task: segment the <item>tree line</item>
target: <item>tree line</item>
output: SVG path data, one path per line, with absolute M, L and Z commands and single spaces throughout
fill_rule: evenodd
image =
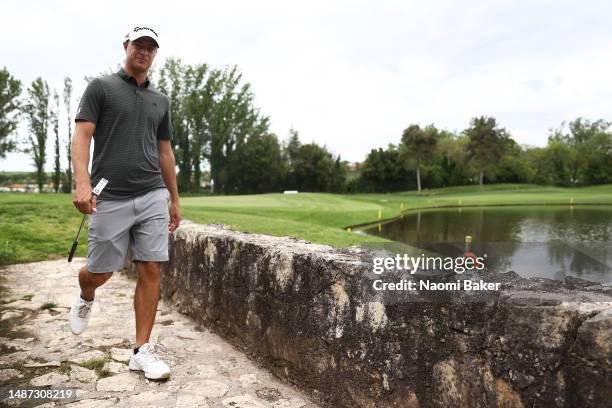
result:
M 197 192 L 200 188 L 202 177 L 202 164 L 207 163 L 215 192 L 224 194 L 259 193 L 291 189 L 307 191 L 341 191 L 346 177 L 346 165 L 325 148 L 314 143 L 302 144 L 296 131 L 290 130 L 289 140 L 283 144 L 269 128 L 269 117 L 265 116 L 254 106 L 254 95 L 249 84 L 242 80 L 242 75 L 235 66 L 223 69 L 213 68 L 206 64 L 185 65 L 181 60 L 171 58 L 166 61 L 159 72 L 158 87 L 170 98 L 173 133 L 173 144 L 178 170 L 178 184 L 180 192 Z
M 414 123 L 404 130 L 399 143 L 390 145 L 385 149 L 372 149 L 362 165 L 359 177 L 352 179 L 347 186 L 348 192 L 367 191 L 377 192 L 421 189 L 423 185 L 429 188 L 490 183 L 527 183 L 562 186 L 583 186 L 612 183 L 612 139 L 611 124 L 603 120 L 589 121 L 581 117 L 550 131 L 546 147 L 522 146 L 515 142 L 507 131 L 498 125 L 494 117 L 480 116 L 471 119 L 469 127 L 459 133 L 438 129 L 433 125 L 422 127 Z
M 54 191 L 59 192 L 61 187 L 63 192 L 70 192 L 72 184 L 72 173 L 71 166 L 67 164 L 65 172 L 61 170 L 61 140 L 59 131 L 60 103 L 60 97 L 57 90 L 51 90 L 47 82 L 40 77 L 36 78 L 27 89 L 27 96 L 22 99 L 22 85 L 21 81 L 12 76 L 6 68 L 0 69 L 0 158 L 4 158 L 7 152 L 20 151 L 29 155 L 36 170 L 36 182 L 40 192 L 47 181 L 47 175 L 44 170 L 47 159 L 47 145 L 49 133 L 52 133 L 54 145 L 54 169 L 51 177 Z M 64 81 L 63 96 L 64 109 L 67 113 L 68 128 L 65 146 L 68 163 L 71 161 L 71 108 L 72 80 L 67 76 Z M 18 126 L 24 116 L 28 126 L 27 136 L 22 140 L 17 140 L 12 137 Z
M 157 88 L 170 98 L 173 133 L 172 142 L 178 169 L 177 179 L 180 192 L 199 192 L 204 178 L 202 170 L 206 165 L 209 170 L 207 178 L 213 180 L 215 192 L 224 194 L 259 193 L 289 189 L 336 192 L 343 191 L 346 177 L 346 163 L 323 147 L 314 143 L 302 144 L 296 131 L 291 130 L 287 143 L 283 143 L 269 130 L 269 117 L 262 115 L 255 106 L 250 84 L 244 82 L 236 66 L 220 69 L 204 64 L 189 65 L 173 58 L 166 60 L 157 74 Z M 71 110 L 72 80 L 67 77 L 64 82 L 63 99 L 68 125 L 67 137 L 59 136 L 60 99 L 58 91 L 50 89 L 48 83 L 40 77 L 31 83 L 26 96 L 22 97 L 22 83 L 3 68 L 0 72 L 0 157 L 5 157 L 7 152 L 16 151 L 28 153 L 36 170 L 36 178 L 39 192 L 47 182 L 45 170 L 47 145 L 49 133 L 54 139 L 54 171 L 52 177 L 54 191 L 70 192 L 72 187 L 71 156 L 71 137 L 72 119 Z M 26 120 L 28 127 L 27 137 L 17 141 L 13 136 L 21 119 Z M 61 145 L 60 139 L 64 141 L 64 147 L 68 161 L 63 172 L 60 161 Z M 87 82 L 94 77 L 86 77 Z
M 531 147 L 518 145 L 506 130 L 498 125 L 495 117 L 473 117 L 465 131 L 455 132 L 439 129 L 434 124 L 423 126 L 412 124 L 402 131 L 398 143 L 384 148 L 372 149 L 364 161 L 349 171 L 348 163 L 316 143 L 301 143 L 297 130 L 291 129 L 286 140 L 282 141 L 269 128 L 270 118 L 262 114 L 256 106 L 250 84 L 244 81 L 237 67 L 215 68 L 205 64 L 188 64 L 170 57 L 154 75 L 153 81 L 160 90 L 170 98 L 173 130 L 173 143 L 178 170 L 177 179 L 180 192 L 201 192 L 203 181 L 213 180 L 215 193 L 228 194 L 260 193 L 288 190 L 332 192 L 383 192 L 473 184 L 508 182 L 573 186 L 612 183 L 612 136 L 609 123 L 603 120 L 591 121 L 579 118 L 550 132 L 547 147 Z M 54 170 L 51 178 L 54 190 L 70 192 L 72 184 L 70 157 L 72 117 L 71 109 L 72 81 L 65 77 L 62 98 L 68 124 L 67 135 L 62 138 L 59 134 L 60 95 L 41 78 L 34 80 L 22 98 L 22 84 L 4 68 L 0 72 L 0 158 L 10 151 L 18 150 L 28 153 L 36 169 L 37 182 L 40 192 L 47 180 L 45 171 L 47 139 L 50 134 L 54 142 Z M 28 123 L 27 137 L 17 141 L 13 136 L 21 119 Z M 62 140 L 68 161 L 63 172 L 60 160 Z

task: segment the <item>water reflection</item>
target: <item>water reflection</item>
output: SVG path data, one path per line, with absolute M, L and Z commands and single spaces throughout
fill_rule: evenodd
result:
M 554 206 L 513 207 L 490 207 L 426 210 L 409 213 L 391 222 L 365 229 L 366 233 L 383 237 L 447 256 L 457 256 L 464 252 L 465 235 L 473 236 L 472 250 L 479 256 L 487 254 L 487 268 L 502 272 L 513 270 L 525 277 L 541 277 L 561 279 L 569 275 L 593 281 L 604 282 L 612 281 L 611 237 L 612 231 L 612 206 L 582 206 L 576 207 Z

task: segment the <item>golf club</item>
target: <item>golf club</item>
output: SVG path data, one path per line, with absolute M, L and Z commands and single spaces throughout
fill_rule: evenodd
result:
M 87 214 L 84 214 L 79 228 L 76 236 L 73 242 L 68 258 L 68 262 L 71 262 L 73 258 L 78 245 L 78 241 L 82 227 L 84 223 Z M 99 196 L 102 191 L 109 181 L 104 178 L 102 178 L 95 187 L 92 192 L 92 196 Z

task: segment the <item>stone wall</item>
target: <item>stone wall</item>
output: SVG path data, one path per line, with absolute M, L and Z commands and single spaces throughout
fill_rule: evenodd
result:
M 371 290 L 369 254 L 357 248 L 339 250 L 294 239 L 235 232 L 220 227 L 185 223 L 171 238 L 171 260 L 163 268 L 162 296 L 179 310 L 228 340 L 278 376 L 308 392 L 325 407 L 518 407 L 546 406 L 563 407 L 600 407 L 611 402 L 612 287 L 576 280 L 561 282 L 538 279 L 525 280 L 512 273 L 461 278 L 499 280 L 503 289 L 481 296 L 482 292 L 458 292 L 383 294 Z

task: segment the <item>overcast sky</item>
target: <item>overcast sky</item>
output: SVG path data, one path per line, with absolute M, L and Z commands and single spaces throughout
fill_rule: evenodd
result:
M 101 2 L 4 0 L 2 6 L 2 23 L 0 27 L 0 67 L 4 66 L 27 87 L 39 75 L 61 92 L 64 76 L 70 76 L 75 83 L 73 107 L 85 86 L 83 77 L 111 69 L 123 62 L 123 35 L 134 25 L 152 26 L 159 33 L 162 44 L 156 58 L 157 65 L 171 55 L 190 63 L 207 63 L 216 67 L 237 64 L 254 91 L 256 104 L 271 120 L 271 130 L 284 140 L 292 126 L 299 132 L 302 141 L 323 144 L 347 161 L 362 161 L 371 149 L 399 142 L 403 129 L 412 123 L 435 124 L 440 128 L 458 132 L 468 126 L 471 116 L 492 115 L 521 144 L 545 146 L 549 129 L 580 116 L 592 119 L 612 119 L 612 3 L 601 1 L 407 1 L 214 1 L 151 1 L 141 2 L 107 1 Z M 30 159 L 22 154 L 11 154 L 0 161 L 0 170 L 35 170 Z M 52 168 L 52 142 L 49 138 L 48 170 Z M 62 122 L 62 137 L 66 132 L 65 118 Z

